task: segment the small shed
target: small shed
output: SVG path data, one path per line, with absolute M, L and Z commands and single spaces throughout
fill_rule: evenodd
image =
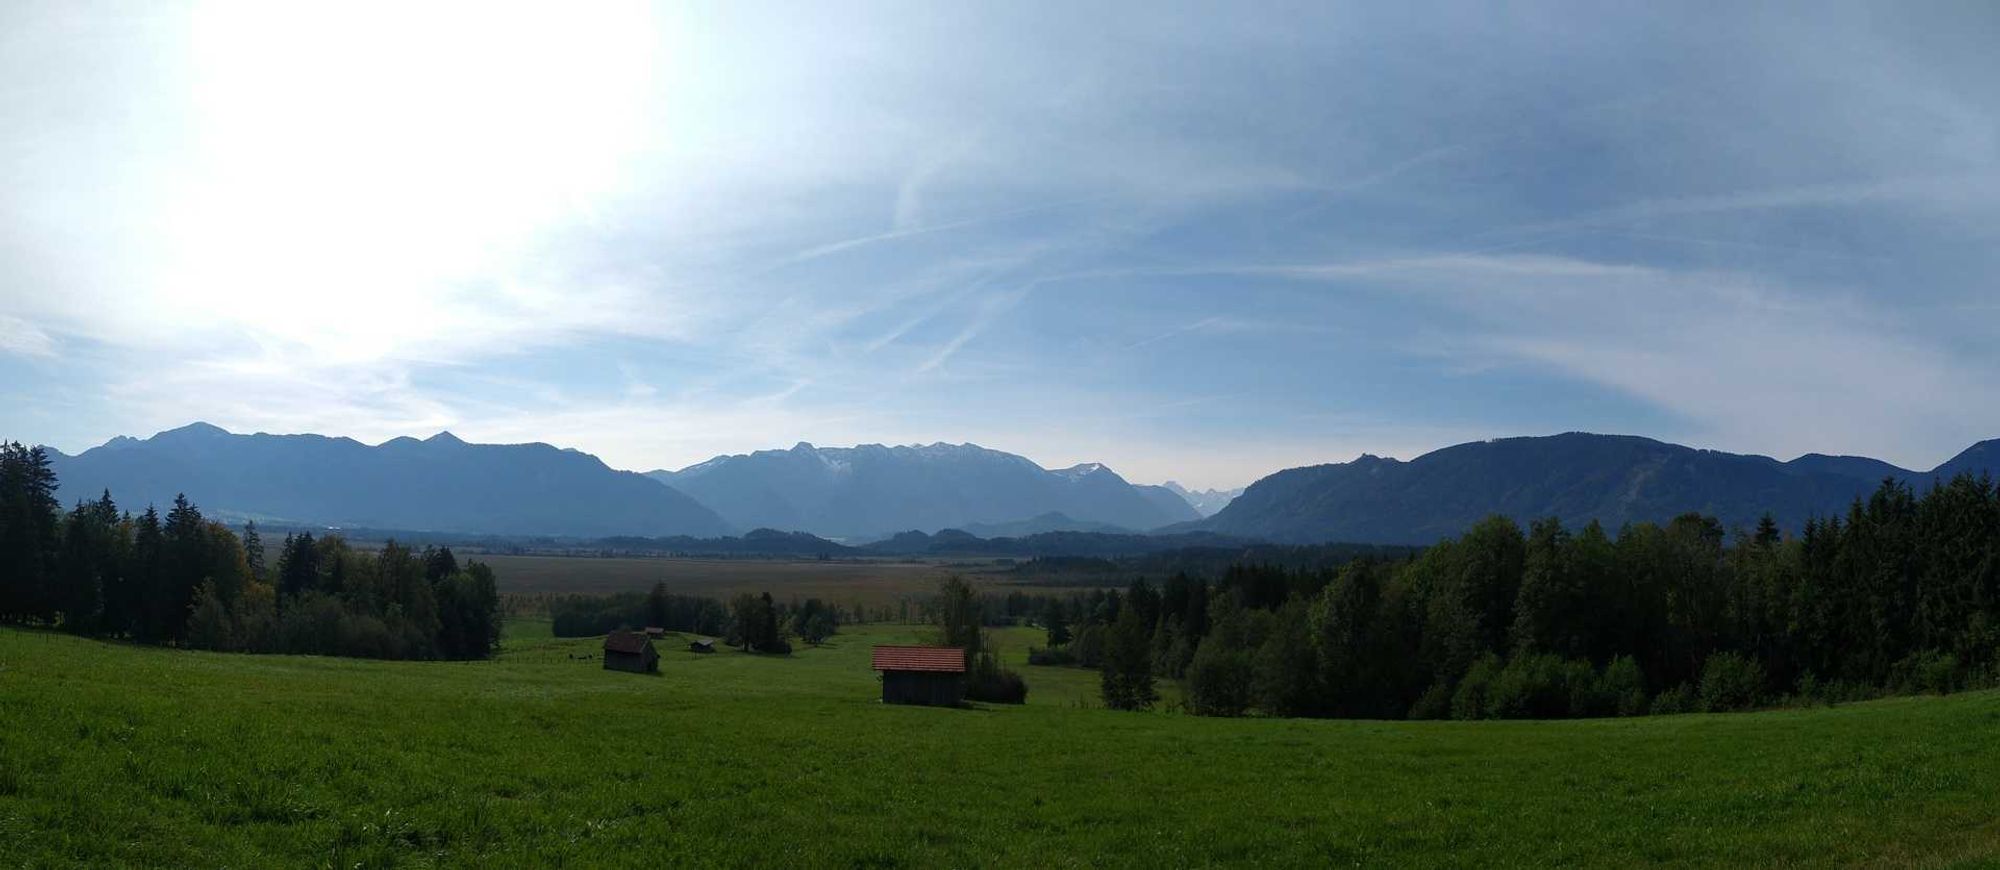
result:
M 665 628 L 654 626 L 649 626 L 644 629 L 645 635 L 651 639 L 662 639 L 665 634 Z
M 689 642 L 689 648 L 691 652 L 698 653 L 713 653 L 715 650 L 715 641 L 712 639 L 697 639 Z
M 966 678 L 965 653 L 964 648 L 946 647 L 883 645 L 872 647 L 872 667 L 881 673 L 883 703 L 941 706 L 955 706 L 963 700 Z
M 659 656 L 650 639 L 643 634 L 619 629 L 606 636 L 603 646 L 604 669 L 641 673 L 657 673 Z

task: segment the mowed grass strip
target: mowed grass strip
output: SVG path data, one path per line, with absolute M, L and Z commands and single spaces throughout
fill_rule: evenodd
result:
M 785 659 L 726 652 L 697 657 L 670 636 L 658 678 L 606 672 L 592 659 L 598 642 L 549 638 L 545 625 L 519 623 L 495 662 L 403 663 L 192 653 L 0 629 L 0 863 L 28 866 L 590 866 L 658 862 L 673 866 L 1175 866 L 1241 862 L 1286 865 L 1982 865 L 2000 849 L 2000 693 L 1902 699 L 1828 709 L 1629 720 L 1463 723 L 1225 720 L 1092 709 L 1093 673 L 1028 667 L 1029 705 L 953 710 L 882 706 L 867 654 L 871 643 L 915 640 L 915 626 L 862 626 Z M 1016 660 L 1033 633 L 1000 633 Z

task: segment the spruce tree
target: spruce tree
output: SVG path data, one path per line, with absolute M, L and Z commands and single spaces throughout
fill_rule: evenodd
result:
M 1051 648 L 1068 644 L 1072 637 L 1065 609 L 1060 599 L 1050 598 L 1043 615 L 1047 643 Z
M 244 551 L 251 580 L 260 583 L 268 582 L 264 546 L 255 522 L 249 520 L 244 527 L 241 544 Z
M 126 572 L 130 628 L 135 638 L 143 642 L 154 643 L 163 642 L 167 638 L 164 610 L 160 603 L 165 595 L 159 588 L 165 580 L 165 542 L 157 509 L 150 505 L 135 523 L 134 542 L 131 565 Z
M 1151 707 L 1158 699 L 1152 672 L 1149 630 L 1140 607 L 1124 606 L 1110 630 L 1105 649 L 1101 678 L 1101 694 L 1106 707 L 1116 710 L 1143 710 Z

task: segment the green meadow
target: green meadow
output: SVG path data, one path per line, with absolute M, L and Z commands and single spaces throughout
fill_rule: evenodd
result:
M 945 709 L 882 706 L 867 656 L 871 643 L 914 640 L 915 626 L 860 626 L 782 659 L 728 651 L 697 657 L 670 636 L 657 678 L 602 671 L 593 641 L 550 638 L 545 623 L 513 622 L 495 661 L 421 663 L 205 653 L 123 645 L 36 631 L 0 629 L 0 863 L 23 866 L 834 866 L 838 867 L 1294 865 L 1420 866 L 1571 865 L 1995 866 L 2000 853 L 2000 692 L 1898 699 L 1829 708 L 1615 720 L 1441 723 L 1196 718 L 1170 712 L 1118 713 L 1096 708 L 1094 673 L 1025 666 L 1026 629 L 999 635 L 1032 687 L 1027 706 Z

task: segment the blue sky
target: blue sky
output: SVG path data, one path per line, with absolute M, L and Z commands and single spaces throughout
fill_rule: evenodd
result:
M 429 5 L 89 4 L 25 2 L 0 16 L 0 435 L 72 449 L 203 419 L 237 431 L 315 431 L 375 440 L 448 428 L 473 441 L 548 440 L 639 470 L 790 443 L 975 441 L 1053 465 L 1102 460 L 1135 481 L 1239 486 L 1275 469 L 1372 453 L 1404 457 L 1467 439 L 1579 429 L 1630 433 L 1784 458 L 1808 451 L 1869 454 L 1923 469 L 2000 430 L 2000 287 L 2000 13 L 1990 4 L 1800 4 L 1747 12 L 1731 4 L 1297 4 L 911 4 Z

